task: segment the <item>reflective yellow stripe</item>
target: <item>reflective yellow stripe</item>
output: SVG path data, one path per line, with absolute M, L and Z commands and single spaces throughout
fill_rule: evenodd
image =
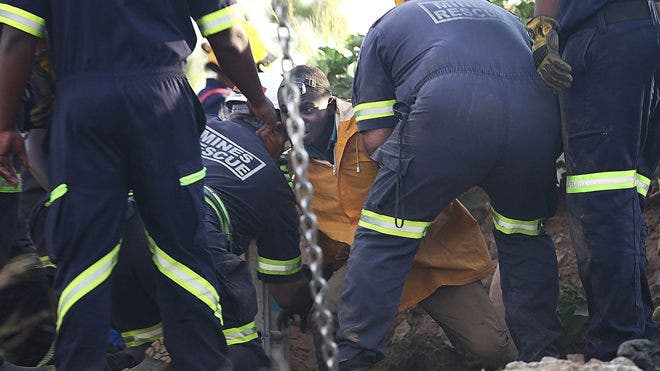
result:
M 0 3 L 0 23 L 4 23 L 15 28 L 37 37 L 43 37 L 45 25 L 45 21 L 44 19 L 22 9 L 4 3 Z
M 22 189 L 21 184 L 22 182 L 20 174 L 17 174 L 19 183 L 16 187 L 9 185 L 9 184 L 4 178 L 0 177 L 0 193 L 20 193 Z
M 240 10 L 237 4 L 234 4 L 206 15 L 198 19 L 197 22 L 201 31 L 204 36 L 208 36 L 225 30 L 230 28 L 241 20 Z
M 628 170 L 626 171 L 620 171 L 593 173 L 577 175 L 569 175 L 567 178 L 567 193 L 580 193 L 633 188 L 636 186 L 636 170 Z
M 109 277 L 117 261 L 120 247 L 119 242 L 110 252 L 81 273 L 68 284 L 62 292 L 59 299 L 57 313 L 57 329 L 59 329 L 62 323 L 64 317 L 73 305 Z
M 53 263 L 51 261 L 49 257 L 50 256 L 43 256 L 39 257 L 41 264 L 41 268 L 56 268 L 56 265 Z
M 259 336 L 255 322 L 254 321 L 239 327 L 231 328 L 223 330 L 226 341 L 228 345 L 233 345 L 237 344 L 246 343 L 250 341 L 258 338 Z
M 160 272 L 207 305 L 222 324 L 222 308 L 219 301 L 219 296 L 215 288 L 205 279 L 183 264 L 174 259 L 157 246 L 157 245 L 148 233 L 147 236 L 150 249 L 153 255 L 153 260 Z
M 202 169 L 196 172 L 180 178 L 179 180 L 181 186 L 186 186 L 194 183 L 202 179 L 206 176 L 206 169 L 204 166 Z
M 359 226 L 376 231 L 380 233 L 396 236 L 414 239 L 420 239 L 424 237 L 426 230 L 431 223 L 432 222 L 425 222 L 400 219 L 397 220 L 393 217 L 383 215 L 367 210 L 362 210 Z M 397 224 L 401 225 L 400 228 Z
M 501 232 L 507 234 L 522 234 L 532 236 L 538 236 L 540 233 L 541 223 L 540 219 L 530 221 L 511 219 L 513 218 L 508 218 L 500 214 L 491 208 L 494 227 Z
M 51 191 L 49 200 L 45 204 L 46 207 L 48 207 L 55 201 L 63 196 L 68 192 L 68 188 L 67 184 L 60 184 L 55 188 Z
M 649 190 L 651 182 L 651 179 L 646 177 L 642 174 L 636 173 L 636 180 L 637 192 L 644 197 L 646 196 Z
M 382 101 L 363 103 L 358 105 L 354 107 L 354 111 L 355 117 L 357 122 L 364 120 L 379 118 L 384 117 L 394 116 L 393 107 L 397 100 L 385 100 L 387 101 Z
M 134 347 L 142 345 L 147 343 L 151 343 L 157 340 L 163 336 L 162 328 L 162 324 L 160 323 L 155 325 L 147 328 L 128 331 L 120 333 L 127 347 Z
M 257 271 L 263 274 L 276 275 L 291 275 L 297 272 L 302 268 L 301 261 L 301 257 L 299 256 L 293 259 L 287 260 L 278 260 L 270 259 L 258 256 L 258 260 Z

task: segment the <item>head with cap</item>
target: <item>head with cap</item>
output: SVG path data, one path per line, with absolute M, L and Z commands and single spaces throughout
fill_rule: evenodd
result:
M 247 98 L 239 91 L 235 88 L 234 92 L 225 99 L 225 110 L 220 113 L 221 119 L 229 119 L 233 121 L 239 121 L 252 126 L 255 130 L 260 128 L 263 124 L 259 118 L 252 112 Z M 277 97 L 277 92 L 281 76 L 276 74 L 260 73 L 259 76 L 264 94 L 271 102 L 279 114 L 279 109 Z M 284 143 L 287 137 L 286 132 L 283 125 L 279 124 L 275 131 L 272 131 L 271 134 L 264 138 L 267 148 L 273 157 L 277 158 L 282 152 Z
M 305 135 L 303 140 L 307 144 L 317 142 L 327 142 L 332 131 L 336 107 L 335 100 L 331 93 L 330 84 L 327 77 L 319 68 L 305 65 L 300 65 L 295 67 L 290 71 L 291 77 L 295 82 L 301 92 L 300 105 L 299 109 L 301 118 L 305 121 Z M 280 105 L 280 109 L 282 116 L 282 122 L 286 121 L 288 111 L 286 107 L 287 98 L 284 93 L 284 81 L 282 81 L 278 94 L 278 98 Z

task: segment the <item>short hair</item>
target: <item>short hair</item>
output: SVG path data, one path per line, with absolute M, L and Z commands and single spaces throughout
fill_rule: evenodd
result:
M 291 77 L 299 86 L 304 85 L 305 92 L 302 94 L 310 94 L 315 98 L 319 98 L 332 95 L 329 81 L 326 75 L 317 67 L 305 65 L 297 65 L 290 71 Z M 280 85 L 280 89 L 284 86 L 284 80 Z

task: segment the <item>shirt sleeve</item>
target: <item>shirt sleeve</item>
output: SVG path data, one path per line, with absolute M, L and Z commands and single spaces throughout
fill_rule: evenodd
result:
M 257 238 L 258 256 L 258 263 L 257 268 L 259 279 L 265 282 L 273 283 L 290 282 L 300 278 L 302 265 L 299 245 L 300 241 L 299 222 L 294 196 L 282 175 L 278 173 L 273 176 L 279 176 L 277 189 L 271 190 L 273 203 L 270 208 L 271 212 L 269 220 L 263 220 L 265 228 Z
M 228 29 L 242 21 L 242 17 L 239 6 L 235 0 L 188 0 L 192 16 L 198 25 L 203 36 L 208 36 Z
M 372 28 L 363 41 L 353 86 L 353 99 L 355 118 L 360 132 L 380 128 L 394 127 L 397 121 L 394 115 L 393 107 L 396 101 L 394 85 L 390 74 L 384 64 L 379 52 L 379 33 L 376 28 Z
M 46 16 L 48 13 L 50 1 L 44 0 L 0 0 L 0 24 L 4 24 L 20 30 L 32 35 L 40 38 L 44 36 L 46 21 Z

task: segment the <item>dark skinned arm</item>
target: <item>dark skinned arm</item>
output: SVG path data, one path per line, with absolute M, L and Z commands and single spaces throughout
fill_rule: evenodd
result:
M 370 157 L 388 138 L 389 138 L 394 128 L 380 128 L 378 129 L 374 129 L 363 132 L 361 135 L 363 138 L 366 150 Z
M 29 168 L 23 140 L 16 130 L 15 123 L 28 77 L 31 71 L 34 54 L 38 39 L 20 30 L 5 25 L 0 38 L 0 176 L 7 180 L 10 185 L 18 186 L 18 179 L 13 164 L 13 154 L 18 155 L 24 166 Z
M 542 16 L 540 15 L 547 16 L 556 17 L 556 15 L 559 3 L 560 0 L 535 0 L 535 10 L 534 15 L 537 16 Z
M 218 63 L 221 68 L 247 98 L 249 102 L 251 110 L 264 122 L 264 126 L 256 132 L 259 136 L 265 136 L 275 129 L 277 122 L 275 111 L 273 105 L 265 96 L 259 79 L 247 36 L 240 26 L 234 26 L 226 30 L 207 36 L 215 54 L 218 58 Z

